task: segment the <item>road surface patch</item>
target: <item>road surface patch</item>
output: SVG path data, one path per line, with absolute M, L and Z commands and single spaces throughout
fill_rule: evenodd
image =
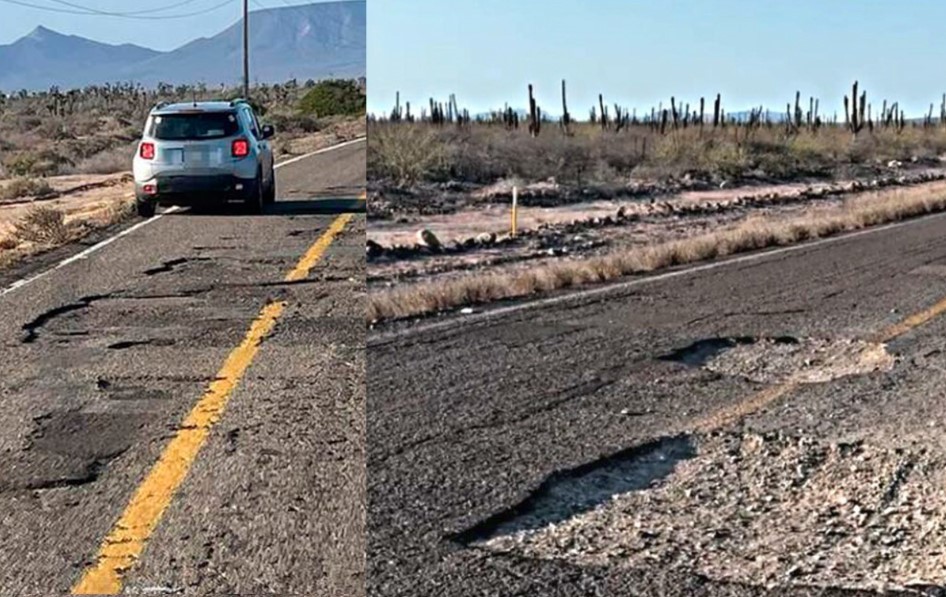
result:
M 543 559 L 563 559 L 582 566 L 619 566 L 676 569 L 722 581 L 768 586 L 789 584 L 868 589 L 946 584 L 946 459 L 931 454 L 919 439 L 897 446 L 862 441 L 826 443 L 776 432 L 763 435 L 742 432 L 736 425 L 746 417 L 772 405 L 805 384 L 822 384 L 841 377 L 890 371 L 896 360 L 886 351 L 886 343 L 946 313 L 945 299 L 863 339 L 834 340 L 786 337 L 768 338 L 737 337 L 700 340 L 661 358 L 765 383 L 767 387 L 742 401 L 697 420 L 683 434 L 654 441 L 569 470 L 555 472 L 521 502 L 453 537 L 462 543 L 487 550 Z
M 108 462 L 125 452 L 139 437 L 138 431 L 148 422 L 149 414 L 127 413 L 117 414 L 68 411 L 54 411 L 35 418 L 34 425 L 23 451 L 0 454 L 0 468 L 5 472 L 0 478 L 0 492 L 23 490 L 42 490 L 79 485 L 95 481 Z
M 583 566 L 610 566 L 674 570 L 718 580 L 760 586 L 795 585 L 871 589 L 946 584 L 946 461 L 917 444 L 895 447 L 858 442 L 825 443 L 775 432 L 764 434 L 725 433 L 673 440 L 692 443 L 699 456 L 673 459 L 668 454 L 662 466 L 673 474 L 607 498 L 569 518 L 547 521 L 538 529 L 527 516 L 513 517 L 473 542 L 475 546 L 492 551 L 543 559 L 561 559 Z M 557 508 L 582 502 L 586 496 L 572 490 L 571 495 L 561 496 Z M 626 471 L 646 470 L 647 462 L 628 463 Z
M 854 339 L 801 338 L 783 336 L 774 338 L 732 337 L 701 340 L 661 358 L 703 368 L 721 374 L 769 384 L 790 381 L 801 383 L 822 383 L 848 376 L 868 374 L 879 371 L 891 371 L 896 359 L 888 353 L 885 344 Z
M 692 426 L 692 430 L 698 432 L 708 432 L 721 429 L 737 423 L 744 418 L 765 408 L 793 392 L 805 379 L 803 374 L 797 371 L 786 379 L 765 388 L 744 400 L 715 412 L 699 420 Z M 868 335 L 867 339 L 862 341 L 862 345 L 870 347 L 862 356 L 867 369 L 876 365 L 881 370 L 893 365 L 888 359 L 885 344 L 931 321 L 946 312 L 946 297 L 930 307 L 910 315 L 898 322 L 884 328 L 877 333 Z
M 286 306 L 286 302 L 273 302 L 264 306 L 250 327 L 242 343 L 232 351 L 202 397 L 184 419 L 170 443 L 165 447 L 156 463 L 136 490 L 114 527 L 105 538 L 92 564 L 86 569 L 71 591 L 75 594 L 117 594 L 122 590 L 123 576 L 137 561 L 150 537 L 208 437 L 213 427 L 220 418 L 234 390 L 256 355 L 263 341 L 274 329 Z M 284 279 L 288 282 L 304 279 L 351 218 L 351 214 L 343 214 L 334 220 L 327 231 L 317 240 Z

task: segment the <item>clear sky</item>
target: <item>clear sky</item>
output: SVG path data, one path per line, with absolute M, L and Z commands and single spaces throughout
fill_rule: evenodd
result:
M 369 112 L 389 112 L 400 89 L 402 102 L 410 99 L 414 112 L 432 96 L 443 99 L 455 92 L 459 104 L 476 112 L 510 103 L 523 108 L 527 101 L 527 83 L 535 84 L 538 102 L 551 114 L 560 114 L 560 84 L 566 78 L 570 113 L 586 118 L 600 91 L 608 102 L 644 109 L 675 95 L 692 103 L 722 93 L 725 108 L 734 111 L 761 104 L 783 111 L 796 92 L 821 98 L 821 112 L 829 116 L 836 109 L 843 119 L 842 98 L 857 78 L 877 110 L 883 99 L 898 100 L 908 113 L 924 113 L 934 101 L 937 116 L 942 93 L 946 91 L 946 0 L 371 0 L 368 9 L 368 38 Z
M 212 36 L 238 21 L 242 15 L 242 0 L 131 0 L 68 0 L 64 3 L 57 0 L 0 0 L 0 44 L 9 44 L 41 25 L 61 33 L 79 35 L 97 41 L 116 44 L 131 43 L 159 50 L 169 50 L 200 37 Z M 149 11 L 142 17 L 183 15 L 203 11 L 222 4 L 219 8 L 206 13 L 186 18 L 147 20 L 96 15 L 85 15 L 62 13 L 53 11 L 82 11 L 68 4 L 102 12 L 134 12 Z M 250 10 L 283 6 L 315 3 L 322 0 L 250 0 Z M 45 7 L 51 10 L 22 6 L 28 4 Z

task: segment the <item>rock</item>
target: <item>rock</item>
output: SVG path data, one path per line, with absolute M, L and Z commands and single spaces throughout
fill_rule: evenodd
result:
M 434 233 L 428 229 L 423 229 L 418 231 L 416 237 L 418 244 L 432 249 L 439 249 L 443 246 L 440 241 Z
M 475 237 L 477 244 L 484 245 L 491 245 L 495 242 L 496 238 L 496 234 L 491 232 L 489 233 L 484 233 L 480 234 Z
M 384 252 L 384 247 L 378 243 L 370 239 L 366 241 L 366 257 L 370 259 L 375 258 L 381 256 Z
M 901 167 L 903 163 L 897 160 L 892 160 L 888 162 L 887 167 L 890 168 L 896 169 Z

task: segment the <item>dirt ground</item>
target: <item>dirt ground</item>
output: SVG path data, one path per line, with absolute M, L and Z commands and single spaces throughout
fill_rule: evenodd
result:
M 783 185 L 684 192 L 659 199 L 600 200 L 549 206 L 526 206 L 519 209 L 519 238 L 509 239 L 510 207 L 499 203 L 488 203 L 464 208 L 451 213 L 406 216 L 399 218 L 372 221 L 367 237 L 381 246 L 409 249 L 390 251 L 369 261 L 368 281 L 372 286 L 391 286 L 456 278 L 474 272 L 496 272 L 535 267 L 555 262 L 605 254 L 623 249 L 676 240 L 758 221 L 775 221 L 810 213 L 828 216 L 842 212 L 850 203 L 889 199 L 894 194 L 926 195 L 946 193 L 945 170 L 923 170 L 913 175 L 888 179 L 889 187 L 872 186 L 872 181 Z M 431 230 L 449 251 L 410 251 L 418 245 L 418 230 Z M 472 244 L 470 238 L 490 233 L 496 241 Z
M 346 119 L 333 123 L 321 132 L 281 140 L 278 133 L 274 143 L 274 149 L 277 161 L 308 153 L 355 138 L 364 136 L 366 132 L 366 121 L 362 119 Z

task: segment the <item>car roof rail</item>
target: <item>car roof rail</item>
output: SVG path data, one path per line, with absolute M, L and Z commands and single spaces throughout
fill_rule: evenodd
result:
M 249 102 L 247 99 L 243 98 L 237 98 L 233 100 L 232 99 L 229 106 L 234 107 L 239 104 L 248 104 Z
M 162 101 L 155 105 L 154 109 L 156 110 L 161 109 L 165 107 L 171 103 L 167 101 Z

